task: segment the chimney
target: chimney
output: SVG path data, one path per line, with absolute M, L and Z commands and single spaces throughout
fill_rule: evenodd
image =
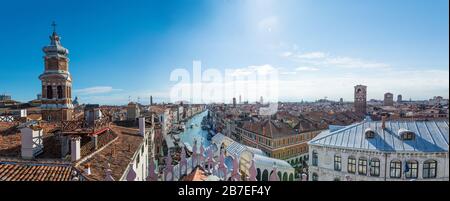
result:
M 140 117 L 139 120 L 139 132 L 141 136 L 145 136 L 145 117 Z
M 94 135 L 92 136 L 91 137 L 91 138 L 93 142 L 94 146 L 94 150 L 97 150 L 98 148 L 98 135 Z
M 80 145 L 81 141 L 81 137 L 77 136 L 71 139 L 71 161 L 73 162 L 79 160 L 81 157 Z
M 84 172 L 86 175 L 90 175 L 91 173 L 91 168 L 90 170 L 91 165 L 92 164 L 89 163 L 85 164 L 84 168 L 85 166 Z
M 20 117 L 23 117 L 21 118 L 27 117 L 27 110 L 25 109 L 21 109 L 20 112 Z
M 41 127 L 37 126 L 31 126 L 29 127 L 25 127 L 20 129 L 21 133 L 21 154 L 22 158 L 27 159 L 32 159 L 39 154 L 43 152 L 43 130 Z
M 385 124 L 386 120 L 386 116 L 384 114 L 382 117 L 382 123 L 381 128 L 384 129 L 386 128 Z

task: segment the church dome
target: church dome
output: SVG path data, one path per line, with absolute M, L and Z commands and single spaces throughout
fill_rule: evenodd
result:
M 48 56 L 67 56 L 69 53 L 68 49 L 65 48 L 61 45 L 60 38 L 56 32 L 52 32 L 54 33 L 50 36 L 50 39 L 51 43 L 43 48 L 44 53 Z

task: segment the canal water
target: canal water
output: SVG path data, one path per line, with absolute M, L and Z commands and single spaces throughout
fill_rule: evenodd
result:
M 210 140 L 209 142 L 207 138 L 208 134 L 208 131 L 204 130 L 201 129 L 201 123 L 203 119 L 203 117 L 207 116 L 208 112 L 208 110 L 206 110 L 196 115 L 186 122 L 186 127 L 185 131 L 180 134 L 180 139 L 186 146 L 187 144 L 189 148 L 192 148 L 194 144 L 194 140 L 197 140 L 197 146 L 199 146 L 199 143 L 202 142 L 204 147 L 206 147 L 210 145 Z M 193 125 L 192 129 L 191 125 Z

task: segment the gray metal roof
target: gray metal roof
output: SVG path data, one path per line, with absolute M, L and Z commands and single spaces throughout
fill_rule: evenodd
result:
M 309 142 L 309 144 L 344 148 L 357 149 L 391 152 L 448 152 L 449 144 L 449 124 L 448 120 L 437 120 L 435 121 L 386 121 L 386 129 L 381 129 L 382 121 L 365 121 L 355 124 L 333 131 L 325 131 L 321 133 Z M 398 133 L 401 131 L 406 129 L 415 133 L 415 138 L 411 140 L 402 140 Z M 365 130 L 370 127 L 375 133 L 375 138 L 365 138 Z

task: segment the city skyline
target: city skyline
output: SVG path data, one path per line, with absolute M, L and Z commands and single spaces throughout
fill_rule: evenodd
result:
M 370 1 L 362 3 L 355 1 L 346 1 L 338 3 L 326 1 L 286 1 L 276 4 L 272 1 L 200 1 L 196 6 L 179 0 L 175 5 L 165 2 L 132 2 L 121 8 L 122 2 L 116 1 L 85 3 L 53 3 L 53 1 L 12 3 L 0 8 L 1 18 L 15 17 L 14 21 L 1 21 L 0 25 L 7 31 L 0 33 L 0 42 L 4 47 L 0 51 L 3 58 L 0 62 L 0 94 L 5 93 L 12 95 L 14 99 L 25 102 L 36 98 L 36 94 L 40 93 L 40 83 L 38 77 L 43 71 L 44 65 L 42 47 L 49 43 L 48 36 L 52 33 L 51 21 L 57 21 L 56 29 L 61 38 L 62 45 L 70 50 L 69 68 L 73 78 L 73 97 L 78 96 L 83 103 L 124 104 L 131 98 L 145 103 L 149 102 L 149 97 L 153 96 L 154 102 L 168 102 L 169 92 L 176 82 L 170 81 L 170 75 L 176 68 L 183 68 L 191 72 L 193 61 L 201 61 L 204 69 L 216 69 L 220 71 L 231 69 L 236 73 L 244 74 L 251 70 L 277 69 L 279 73 L 279 101 L 311 101 L 327 97 L 332 100 L 353 101 L 353 86 L 359 84 L 367 85 L 367 99 L 382 100 L 384 93 L 401 94 L 404 99 L 425 100 L 437 95 L 449 98 L 448 31 L 448 1 L 437 1 L 432 4 L 414 1 Z M 14 12 L 19 5 L 21 12 Z M 379 11 L 383 11 L 383 16 L 379 15 Z

